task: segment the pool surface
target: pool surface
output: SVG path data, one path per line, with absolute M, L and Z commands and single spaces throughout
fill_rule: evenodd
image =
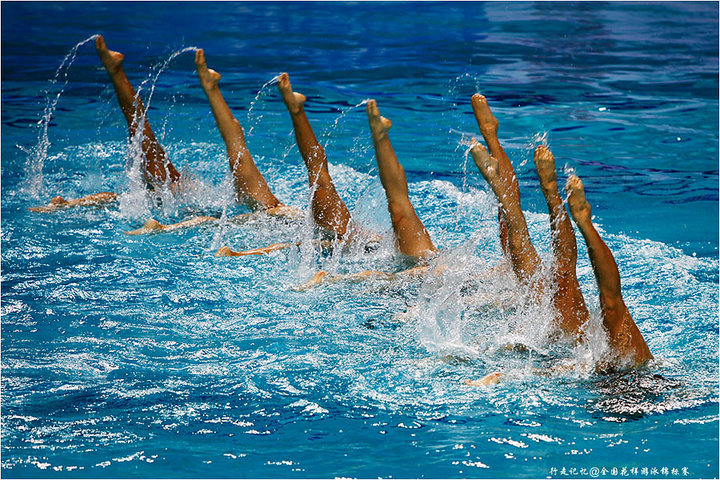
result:
M 2 477 L 406 478 L 706 478 L 718 476 L 718 3 L 711 3 L 135 3 L 2 3 Z M 556 156 L 561 183 L 571 171 L 583 178 L 596 224 L 619 263 L 625 300 L 656 359 L 645 371 L 602 376 L 582 365 L 604 347 L 602 336 L 581 347 L 551 341 L 552 314 L 548 297 L 533 303 L 507 273 L 487 274 L 497 265 L 505 265 L 499 244 L 495 200 L 467 153 L 469 138 L 479 136 L 469 101 L 474 92 L 485 93 L 500 123 L 500 137 L 516 169 L 531 235 L 542 257 L 549 261 L 548 214 L 531 161 L 534 146 L 545 142 Z M 248 210 L 232 201 L 225 149 L 194 70 L 193 47 L 205 48 L 209 66 L 222 74 L 222 93 L 246 131 L 249 149 L 279 200 L 307 211 L 309 188 L 289 118 L 272 79 L 286 70 L 296 90 L 307 95 L 307 115 L 328 155 L 338 191 L 362 227 L 385 234 L 379 249 L 320 252 L 311 247 L 313 225 L 258 216 L 241 225 L 227 219 Z M 390 223 L 363 104 L 374 97 L 383 115 L 394 121 L 390 139 L 407 174 L 411 199 L 450 268 L 438 279 L 326 284 L 301 293 L 292 289 L 320 269 L 342 274 L 367 269 L 398 271 L 405 265 L 392 246 Z M 125 122 L 92 44 L 94 34 L 103 34 L 110 48 L 125 53 L 125 71 L 148 106 L 148 118 L 176 167 L 196 184 L 187 194 L 154 199 L 136 182 Z M 120 192 L 118 205 L 41 214 L 26 211 L 57 195 L 74 198 L 101 191 Z M 165 224 L 200 214 L 221 217 L 219 221 L 179 232 L 142 236 L 124 235 L 152 217 Z M 597 287 L 580 235 L 578 275 L 598 333 Z M 302 246 L 255 257 L 221 258 L 214 254 L 224 244 L 236 250 L 304 239 Z M 498 369 L 504 381 L 488 389 L 464 385 Z M 523 352 L 504 349 L 511 343 L 527 345 Z M 557 364 L 580 365 L 563 371 L 549 370 Z

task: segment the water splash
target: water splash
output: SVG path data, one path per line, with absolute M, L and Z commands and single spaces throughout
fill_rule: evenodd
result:
M 247 123 L 248 127 L 247 134 L 250 135 L 263 118 L 262 114 L 258 115 L 256 119 L 253 120 L 252 116 L 255 109 L 256 105 L 260 99 L 268 96 L 270 91 L 269 87 L 277 83 L 279 80 L 281 74 L 278 74 L 262 85 L 262 86 L 251 103 L 247 113 Z
M 228 214 L 228 210 L 231 205 L 235 203 L 235 189 L 232 174 L 228 171 L 221 185 L 221 196 L 224 200 L 222 207 L 222 211 L 219 223 L 219 228 L 217 228 L 214 234 L 210 245 L 210 249 L 213 253 L 223 246 L 223 241 L 230 223 Z
M 176 51 L 172 53 L 163 61 L 151 67 L 151 72 L 146 80 L 142 82 L 138 89 L 138 94 L 150 80 L 150 93 L 147 100 L 146 107 L 149 109 L 154 92 L 157 81 L 159 77 L 167 68 L 173 60 L 182 54 L 188 52 L 197 52 L 200 47 L 192 46 L 188 46 Z
M 20 190 L 35 199 L 40 197 L 44 183 L 44 164 L 48 156 L 48 151 L 51 144 L 48 135 L 48 129 L 58 103 L 68 82 L 68 70 L 75 60 L 79 47 L 95 39 L 99 36 L 96 34 L 76 44 L 66 55 L 58 68 L 45 93 L 45 106 L 43 115 L 37 123 L 38 133 L 38 139 L 36 145 L 29 149 L 17 146 L 27 154 L 25 173 L 26 178 Z M 60 77 L 65 81 L 54 96 L 50 93 L 57 84 Z
M 474 144 L 475 135 L 464 132 L 453 131 L 452 133 L 460 133 L 462 137 L 458 140 L 455 152 L 457 152 L 462 149 L 464 158 L 462 167 L 463 171 L 463 176 L 462 191 L 466 193 L 468 185 L 467 179 L 468 173 L 468 168 L 470 153 L 471 149 Z
M 518 165 L 517 168 L 524 167 L 528 162 L 530 158 L 534 157 L 534 151 L 539 145 L 547 146 L 549 145 L 548 140 L 548 131 L 542 132 L 537 132 L 531 135 L 527 142 L 522 147 L 525 153 L 522 160 Z
M 174 59 L 184 53 L 197 51 L 199 47 L 189 46 L 173 52 L 163 61 L 153 66 L 149 75 L 137 88 L 135 102 L 140 103 L 140 94 L 146 89 L 150 90 L 141 113 L 136 109 L 132 123 L 136 126 L 134 135 L 130 138 L 128 146 L 128 163 L 126 169 L 128 181 L 128 189 L 120 195 L 120 211 L 127 217 L 146 217 L 150 215 L 153 205 L 161 206 L 166 214 L 172 214 L 177 210 L 178 204 L 173 193 L 170 189 L 169 175 L 166 175 L 166 184 L 154 190 L 154 198 L 150 198 L 147 188 L 144 169 L 145 159 L 143 148 L 144 130 L 147 119 L 147 112 L 150 107 L 158 79 Z
M 351 112 L 368 103 L 371 99 L 368 98 L 363 100 L 359 103 L 353 106 L 348 107 L 341 111 L 341 112 L 334 120 L 332 124 L 324 129 L 320 137 L 324 140 L 323 148 L 327 149 L 330 143 L 332 136 L 335 132 L 340 124 L 347 116 Z
M 465 104 L 465 99 L 457 101 L 460 96 L 461 92 L 467 95 L 467 102 L 469 102 L 470 95 L 481 91 L 481 86 L 478 76 L 467 73 L 463 73 L 448 82 L 448 91 L 447 95 L 453 102 L 453 107 L 457 107 L 461 104 Z

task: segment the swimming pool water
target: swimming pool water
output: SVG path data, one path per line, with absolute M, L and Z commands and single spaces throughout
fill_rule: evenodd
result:
M 2 477 L 15 477 L 623 477 L 655 478 L 718 477 L 718 8 L 716 3 L 623 4 L 619 3 L 4 3 L 2 10 Z M 494 200 L 466 152 L 468 136 L 478 134 L 468 99 L 478 90 L 487 96 L 500 123 L 500 137 L 516 169 L 532 237 L 543 258 L 549 257 L 548 218 L 530 158 L 535 145 L 545 141 L 556 156 L 562 182 L 571 170 L 583 179 L 597 224 L 619 263 L 626 302 L 657 359 L 647 371 L 599 377 L 581 368 L 549 375 L 535 373 L 557 362 L 590 358 L 600 346 L 574 347 L 550 342 L 547 298 L 539 307 L 517 292 L 509 275 L 484 275 L 500 261 Z M 361 225 L 389 235 L 390 225 L 362 101 L 372 97 L 394 124 L 390 138 L 408 177 L 411 199 L 450 268 L 445 277 L 423 281 L 325 285 L 304 293 L 291 290 L 321 268 L 334 272 L 401 269 L 389 239 L 371 256 L 355 251 L 322 255 L 305 246 L 260 257 L 218 258 L 213 255 L 222 244 L 239 249 L 311 237 L 309 225 L 259 217 L 241 226 L 224 221 L 176 233 L 137 237 L 124 235 L 151 216 L 166 224 L 198 214 L 230 215 L 246 211 L 230 201 L 224 147 L 195 74 L 192 51 L 169 57 L 187 47 L 204 47 L 209 65 L 223 75 L 220 88 L 246 131 L 249 148 L 278 198 L 307 210 L 307 179 L 284 107 L 270 79 L 287 70 L 296 90 L 308 95 L 307 114 L 328 154 L 337 189 Z M 98 32 L 126 57 L 125 72 L 149 105 L 149 119 L 175 165 L 199 184 L 191 193 L 156 205 L 127 179 L 127 129 L 91 41 L 80 45 L 70 67 L 55 73 L 70 49 Z M 59 195 L 72 198 L 104 190 L 123 193 L 119 206 L 36 215 L 25 209 Z M 578 269 L 581 285 L 597 321 L 597 292 L 584 245 L 580 240 Z M 507 380 L 487 390 L 463 385 L 498 368 Z M 41 117 L 60 92 L 43 147 Z M 502 350 L 509 341 L 529 345 L 527 353 Z

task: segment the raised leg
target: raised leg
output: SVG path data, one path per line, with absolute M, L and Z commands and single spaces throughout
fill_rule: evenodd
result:
M 280 77 L 278 86 L 285 104 L 290 114 L 292 121 L 298 146 L 308 171 L 310 184 L 314 191 L 311 201 L 311 205 L 314 219 L 317 225 L 336 234 L 340 238 L 344 237 L 348 232 L 351 222 L 351 217 L 348 209 L 336 191 L 328 170 L 326 154 L 322 146 L 318 142 L 306 116 L 304 111 L 305 95 L 293 92 L 287 73 L 283 73 Z
M 122 65 L 124 57 L 121 53 L 108 50 L 102 35 L 96 39 L 96 48 L 100 58 L 109 75 L 115 90 L 121 110 L 128 124 L 131 137 L 135 135 L 139 126 L 143 128 L 142 150 L 144 157 L 144 166 L 146 182 L 154 186 L 159 186 L 164 184 L 173 183 L 180 179 L 180 175 L 167 157 L 163 148 L 156 139 L 145 114 L 145 107 L 125 75 Z
M 576 275 L 577 251 L 576 239 L 572 225 L 558 190 L 554 156 L 546 146 L 538 146 L 535 151 L 534 160 L 541 189 L 548 205 L 554 262 L 554 277 L 556 289 L 553 298 L 556 310 L 559 316 L 559 325 L 562 330 L 571 335 L 578 335 L 581 326 L 587 321 L 589 314 Z
M 380 116 L 375 100 L 370 100 L 367 105 L 367 113 L 378 165 L 381 182 L 385 190 L 388 203 L 388 207 L 398 247 L 401 253 L 417 258 L 429 256 L 437 251 L 426 229 L 416 213 L 409 199 L 407 182 L 404 170 L 398 161 L 389 139 L 389 130 L 392 124 L 387 118 Z
M 572 175 L 567 180 L 566 189 L 569 194 L 568 203 L 571 215 L 581 232 L 585 240 L 598 287 L 603 323 L 608 333 L 610 344 L 621 361 L 630 358 L 634 365 L 640 365 L 653 358 L 641 333 L 632 318 L 624 302 L 621 291 L 620 275 L 614 258 L 611 252 L 596 230 L 591 219 L 591 208 L 585 197 L 583 184 L 577 176 Z
M 508 186 L 500 176 L 498 160 L 491 156 L 481 144 L 476 142 L 471 149 L 471 153 L 477 166 L 500 202 L 501 214 L 505 221 L 505 227 L 507 231 L 507 243 L 503 245 L 509 253 L 511 263 L 515 273 L 522 282 L 530 281 L 540 266 L 541 261 L 531 241 L 525 218 L 520 206 L 519 188 L 515 179 Z
M 515 177 L 515 173 L 509 158 L 499 142 L 498 134 L 499 123 L 489 107 L 487 100 L 483 95 L 476 93 L 471 99 L 472 108 L 480 131 L 483 137 L 491 155 L 498 161 L 498 173 L 503 180 L 509 185 Z
M 482 95 L 477 94 L 472 97 L 472 106 L 481 132 L 488 146 L 490 153 L 477 141 L 471 149 L 471 153 L 476 164 L 496 195 L 500 203 L 501 212 L 507 231 L 507 242 L 503 240 L 504 246 L 510 253 L 510 259 L 516 274 L 521 281 L 527 281 L 531 279 L 541 264 L 540 259 L 531 241 L 525 218 L 521 208 L 519 185 L 514 170 L 497 137 L 498 121 L 492 114 L 486 100 Z
M 234 116 L 225 101 L 219 88 L 220 74 L 207 67 L 204 51 L 200 49 L 196 53 L 195 61 L 201 85 L 207 97 L 219 130 L 225 143 L 238 200 L 247 202 L 252 209 L 269 209 L 284 205 L 273 195 L 266 181 L 258 169 L 246 145 L 242 126 Z

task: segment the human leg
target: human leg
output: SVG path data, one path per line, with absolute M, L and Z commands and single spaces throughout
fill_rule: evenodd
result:
M 500 213 L 507 229 L 507 241 L 503 240 L 503 245 L 510 254 L 510 259 L 516 274 L 521 281 L 527 281 L 532 278 L 541 264 L 540 259 L 531 241 L 525 217 L 521 209 L 519 185 L 514 170 L 497 137 L 498 122 L 491 112 L 486 99 L 481 95 L 477 94 L 472 97 L 472 106 L 480 130 L 488 146 L 490 153 L 479 143 L 475 142 L 471 149 L 471 153 L 477 166 L 490 185 L 499 200 L 501 209 Z
M 540 266 L 540 259 L 531 241 L 525 218 L 520 206 L 519 188 L 515 179 L 508 186 L 500 176 L 498 160 L 491 156 L 485 148 L 476 141 L 471 149 L 471 153 L 478 168 L 488 183 L 498 199 L 507 232 L 507 249 L 513 269 L 518 278 L 523 282 L 530 281 Z
M 93 194 L 77 199 L 66 200 L 60 196 L 53 197 L 46 206 L 32 207 L 28 208 L 29 211 L 36 212 L 51 212 L 61 209 L 79 206 L 102 206 L 107 205 L 116 201 L 119 195 L 111 192 L 100 192 L 102 193 Z
M 299 150 L 308 170 L 310 185 L 313 190 L 311 205 L 314 219 L 317 225 L 336 234 L 340 238 L 346 237 L 351 224 L 351 217 L 348 209 L 336 191 L 328 170 L 326 154 L 323 148 L 317 140 L 304 111 L 305 96 L 293 91 L 287 73 L 283 73 L 279 78 L 278 86 L 285 104 L 291 117 Z
M 547 147 L 541 145 L 536 148 L 534 156 L 534 161 L 541 189 L 548 205 L 554 262 L 554 279 L 555 283 L 554 304 L 559 317 L 559 325 L 562 330 L 571 335 L 578 335 L 581 327 L 587 320 L 589 315 L 576 275 L 577 249 L 575 234 L 558 189 L 554 156 Z
M 163 148 L 156 139 L 145 114 L 145 107 L 125 75 L 122 65 L 124 57 L 121 53 L 108 50 L 102 35 L 96 39 L 96 48 L 100 58 L 110 77 L 122 112 L 127 122 L 131 136 L 135 135 L 139 126 L 143 127 L 142 149 L 144 160 L 144 170 L 146 181 L 153 186 L 157 186 L 165 184 L 171 184 L 179 180 L 180 175 L 168 158 Z
M 388 133 L 392 123 L 387 118 L 380 116 L 375 100 L 370 100 L 367 105 L 367 110 L 381 181 L 386 193 L 389 211 L 399 251 L 406 255 L 414 257 L 425 257 L 437 251 L 426 229 L 416 213 L 409 199 L 407 182 L 403 167 L 399 163 L 390 142 Z
M 569 194 L 568 204 L 572 217 L 582 234 L 585 240 L 598 287 L 603 323 L 608 333 L 610 344 L 614 351 L 621 359 L 631 357 L 635 365 L 639 365 L 653 358 L 639 329 L 633 320 L 624 302 L 622 295 L 620 277 L 616 262 L 611 252 L 594 227 L 591 217 L 591 208 L 585 197 L 584 187 L 580 179 L 573 174 L 567 179 L 566 188 Z
M 276 243 L 265 247 L 253 249 L 242 251 L 232 251 L 229 247 L 225 246 L 221 247 L 216 253 L 216 256 L 241 256 L 258 255 L 262 255 L 270 253 L 274 251 L 285 249 L 295 245 L 294 243 Z
M 264 178 L 258 169 L 246 145 L 243 128 L 233 114 L 225 101 L 219 88 L 220 75 L 215 71 L 207 67 L 204 51 L 200 49 L 196 53 L 195 61 L 201 85 L 207 97 L 219 130 L 225 143 L 238 200 L 246 200 L 253 209 L 268 209 L 278 207 L 283 205 L 272 193 Z

